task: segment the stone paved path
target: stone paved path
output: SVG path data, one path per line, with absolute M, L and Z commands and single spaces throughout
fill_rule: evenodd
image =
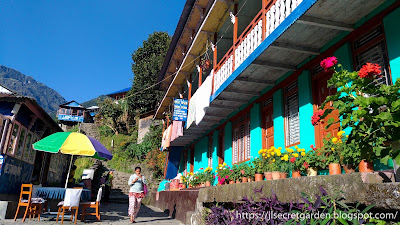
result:
M 96 221 L 94 216 L 87 216 L 84 222 L 77 220 L 77 225 L 89 224 L 98 225 L 108 224 L 117 225 L 129 225 L 129 218 L 127 214 L 128 203 L 102 203 L 101 208 L 101 221 L 99 222 Z M 163 212 L 159 209 L 151 206 L 142 205 L 138 214 L 137 223 L 134 224 L 151 225 L 156 224 L 177 225 L 182 224 L 177 220 L 169 218 L 168 215 Z M 36 220 L 31 220 L 27 219 L 24 224 L 22 221 L 22 216 L 21 214 L 15 223 L 12 219 L 0 220 L 0 225 L 15 225 L 19 224 L 30 225 L 60 225 L 61 222 L 56 223 L 54 218 L 41 218 L 40 223 Z M 69 225 L 74 224 L 68 220 L 64 220 L 64 225 Z

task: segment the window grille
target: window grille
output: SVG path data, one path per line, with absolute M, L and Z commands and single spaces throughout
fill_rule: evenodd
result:
M 366 34 L 360 37 L 354 41 L 354 49 L 356 50 L 360 48 L 369 43 L 369 42 L 383 34 L 383 29 L 381 25 L 372 30 Z
M 208 167 L 212 168 L 212 160 L 213 144 L 213 138 L 212 133 L 209 137 L 208 150 L 207 154 L 208 162 Z
M 250 112 L 249 112 L 239 118 L 235 121 L 233 122 L 234 126 L 233 131 L 233 163 L 236 163 L 247 160 L 250 158 Z

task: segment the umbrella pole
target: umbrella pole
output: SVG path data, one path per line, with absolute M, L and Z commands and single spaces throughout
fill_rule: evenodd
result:
M 73 159 L 73 155 L 71 155 L 71 158 L 68 172 L 65 184 L 65 188 L 67 188 L 67 186 L 69 178 L 71 168 Z

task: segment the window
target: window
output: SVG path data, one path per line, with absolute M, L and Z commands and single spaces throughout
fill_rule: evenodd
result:
M 248 112 L 235 121 L 234 120 L 233 127 L 233 163 L 238 163 L 250 159 L 250 113 Z
M 209 138 L 208 149 L 207 153 L 208 163 L 208 167 L 212 168 L 212 160 L 213 144 L 213 134 L 210 134 Z
M 374 28 L 354 41 L 353 44 L 353 51 L 354 53 L 356 70 L 362 69 L 360 68 L 367 63 L 378 63 L 381 67 L 382 73 L 382 77 L 377 80 L 377 84 L 384 84 L 389 85 L 392 83 L 389 71 L 386 48 L 386 45 L 384 39 L 384 33 L 382 25 L 381 25 Z
M 7 150 L 7 154 L 12 155 L 14 155 L 16 145 L 18 140 L 20 129 L 20 125 L 17 123 L 15 121 L 12 130 L 12 132 L 10 137 L 8 146 Z
M 285 134 L 286 146 L 291 146 L 299 143 L 300 141 L 299 114 L 299 108 L 298 89 L 298 85 L 297 81 L 290 85 L 285 88 L 284 100 L 285 102 Z

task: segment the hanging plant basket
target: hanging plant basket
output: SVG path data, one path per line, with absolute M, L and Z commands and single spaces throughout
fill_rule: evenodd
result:
M 199 65 L 202 70 L 205 71 L 209 69 L 211 64 L 210 58 L 209 60 L 208 57 L 203 57 L 200 61 L 200 65 Z

